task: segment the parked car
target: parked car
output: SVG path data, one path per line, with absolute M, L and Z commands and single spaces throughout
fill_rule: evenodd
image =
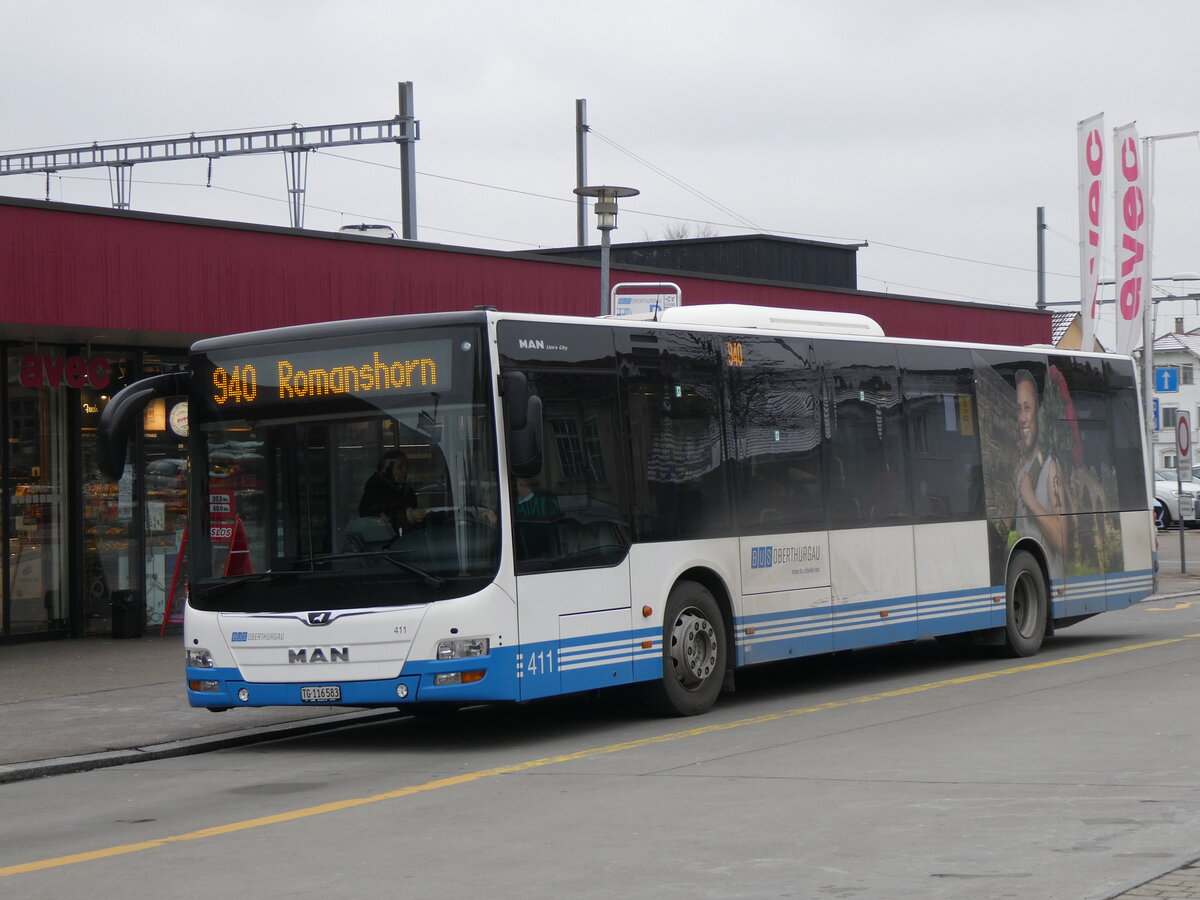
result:
M 1182 520 L 1189 527 L 1197 526 L 1196 509 L 1196 499 L 1200 492 L 1200 484 L 1190 480 L 1190 471 L 1180 484 L 1175 470 L 1155 470 L 1154 494 L 1159 526 L 1163 528 L 1169 528 Z

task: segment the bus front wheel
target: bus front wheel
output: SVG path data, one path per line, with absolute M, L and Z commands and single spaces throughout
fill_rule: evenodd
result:
M 1006 622 L 1005 627 L 1006 647 L 1011 656 L 1026 657 L 1036 654 L 1040 648 L 1045 634 L 1048 610 L 1048 591 L 1042 570 L 1032 555 L 1025 551 L 1017 551 L 1010 562 L 1006 585 Z
M 705 587 L 695 582 L 684 581 L 675 585 L 668 598 L 663 630 L 663 678 L 647 685 L 647 699 L 651 707 L 660 713 L 677 716 L 695 715 L 706 711 L 712 706 L 721 690 L 727 664 L 728 651 L 724 621 L 719 607 L 712 595 Z

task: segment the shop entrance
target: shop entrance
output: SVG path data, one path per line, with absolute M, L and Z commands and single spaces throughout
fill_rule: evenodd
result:
M 60 390 L 22 383 L 20 363 L 30 355 L 16 350 L 8 356 L 7 405 L 4 434 L 6 458 L 5 489 L 8 499 L 6 528 L 8 559 L 2 634 L 16 635 L 68 629 L 67 594 L 67 510 L 68 486 L 67 396 Z M 53 348 L 43 348 L 41 352 L 61 353 Z
M 139 634 L 160 625 L 187 509 L 186 412 L 162 401 L 148 407 L 142 429 L 134 434 L 124 475 L 115 484 L 102 477 L 97 466 L 96 428 L 107 399 L 133 377 L 180 367 L 183 361 L 154 354 L 38 344 L 8 346 L 0 358 L 6 366 L 0 429 L 4 490 L 2 526 L 7 550 L 0 595 L 0 639 L 47 634 L 76 635 L 112 635 L 114 599 L 137 599 Z

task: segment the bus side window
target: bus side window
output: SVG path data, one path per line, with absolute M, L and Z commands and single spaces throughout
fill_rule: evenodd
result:
M 665 332 L 652 334 L 631 331 L 621 337 L 629 342 L 622 360 L 622 386 L 627 412 L 628 441 L 635 477 L 631 484 L 639 539 L 648 541 L 689 539 L 727 534 L 732 526 L 722 417 L 721 357 L 715 348 L 725 346 L 710 335 Z
M 558 370 L 536 372 L 529 378 L 542 402 L 544 432 L 542 468 L 537 476 L 513 477 L 514 540 L 519 573 L 616 564 L 627 554 L 630 537 L 628 505 L 627 432 L 619 406 L 615 365 L 611 374 Z M 599 539 L 602 534 L 617 535 L 616 543 Z
M 835 455 L 830 458 L 830 480 L 831 494 L 833 504 L 841 508 L 846 515 L 856 520 L 861 518 L 860 504 L 854 494 L 845 474 L 845 465 L 841 457 Z
M 974 371 L 969 351 L 961 348 L 917 346 L 899 347 L 905 416 L 907 423 L 907 446 L 913 518 L 916 523 L 958 521 L 983 517 L 985 511 Z
M 826 393 L 831 404 L 829 449 L 831 464 L 844 470 L 837 476 L 845 487 L 830 498 L 831 527 L 851 527 L 867 524 L 898 524 L 911 522 L 911 508 L 898 361 L 895 347 L 846 341 L 821 341 L 819 346 L 824 357 Z
M 734 493 L 738 515 L 738 527 L 747 534 L 824 529 L 826 525 L 824 476 L 821 455 L 821 420 L 820 385 L 811 342 L 791 339 L 737 336 L 743 354 L 725 368 L 732 431 L 731 444 L 736 483 Z

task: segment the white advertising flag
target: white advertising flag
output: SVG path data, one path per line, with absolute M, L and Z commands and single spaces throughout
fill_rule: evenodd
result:
M 1081 290 L 1082 350 L 1089 351 L 1093 349 L 1098 310 L 1098 291 L 1101 261 L 1100 249 L 1103 237 L 1104 158 L 1105 146 L 1103 112 L 1078 123 L 1078 135 L 1080 286 Z
M 1114 164 L 1116 236 L 1116 353 L 1131 354 L 1140 337 L 1147 296 L 1148 224 L 1144 185 L 1144 169 L 1135 122 L 1114 130 Z

